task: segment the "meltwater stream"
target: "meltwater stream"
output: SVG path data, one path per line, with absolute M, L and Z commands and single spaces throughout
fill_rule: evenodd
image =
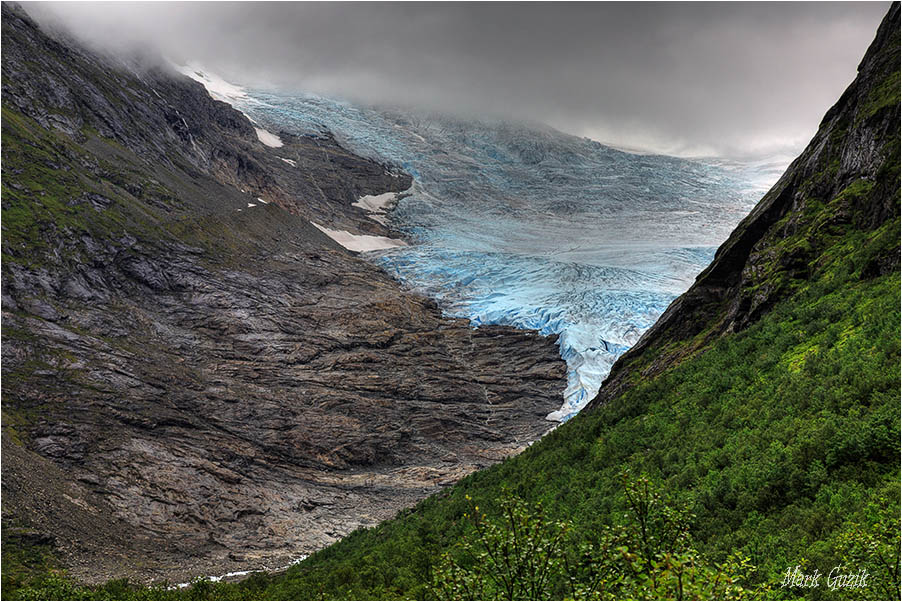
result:
M 568 382 L 561 409 L 548 415 L 549 420 L 567 420 L 593 398 L 617 357 L 626 351 L 713 258 L 714 251 L 781 173 L 785 163 L 740 164 L 627 153 L 544 127 L 358 107 L 320 97 L 246 90 L 230 101 L 272 131 L 283 130 L 298 134 L 331 131 L 343 145 L 356 152 L 411 173 L 415 182 L 388 217 L 391 226 L 407 235 L 413 245 L 369 253 L 368 257 L 410 288 L 436 298 L 447 315 L 468 318 L 475 325 L 502 324 L 559 335 L 560 354 L 568 366 Z

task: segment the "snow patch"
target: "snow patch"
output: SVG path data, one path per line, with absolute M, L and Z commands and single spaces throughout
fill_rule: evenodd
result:
M 379 195 L 367 195 L 360 198 L 357 202 L 353 203 L 353 206 L 361 208 L 371 213 L 385 213 L 387 205 L 395 199 L 397 193 L 391 192 L 390 192 Z
M 257 121 L 250 116 L 243 108 L 256 102 L 253 98 L 248 95 L 244 87 L 228 82 L 221 77 L 207 70 L 198 62 L 192 62 L 182 65 L 169 61 L 172 67 L 178 72 L 202 84 L 213 99 L 225 102 L 238 110 L 251 122 L 256 125 Z M 282 146 L 281 141 L 275 146 Z M 160 95 L 154 90 L 158 97 Z
M 293 167 L 297 167 L 297 163 L 293 160 L 285 158 L 279 157 L 282 161 L 292 166 Z
M 248 96 L 244 88 L 230 83 L 226 81 L 219 76 L 208 71 L 199 63 L 195 62 L 190 62 L 185 65 L 173 65 L 177 71 L 190 78 L 204 85 L 211 97 L 218 100 L 231 104 L 240 101 L 246 101 Z
M 339 244 L 349 250 L 359 252 L 365 252 L 407 246 L 407 244 L 402 240 L 379 236 L 353 234 L 344 230 L 333 230 L 320 225 L 311 221 L 310 223 Z
M 356 202 L 351 205 L 366 210 L 369 218 L 383 225 L 387 225 L 386 214 L 388 205 L 396 201 L 397 193 L 390 192 L 379 195 L 367 195 L 361 198 Z
M 283 146 L 283 143 L 278 136 L 264 129 L 255 127 L 256 134 L 260 142 L 269 147 L 274 148 L 278 148 Z
M 264 204 L 268 204 L 270 202 L 265 200 L 261 197 L 257 197 L 257 200 L 262 203 Z
M 258 204 L 248 202 L 250 203 L 247 203 L 247 207 L 250 208 L 258 206 L 256 205 Z

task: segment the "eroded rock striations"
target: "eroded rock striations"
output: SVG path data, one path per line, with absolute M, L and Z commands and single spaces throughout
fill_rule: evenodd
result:
M 157 66 L 99 57 L 58 36 L 45 35 L 19 7 L 2 4 L 3 523 L 5 536 L 51 542 L 77 577 L 89 581 L 118 577 L 186 579 L 195 575 L 276 566 L 318 548 L 361 525 L 375 523 L 472 470 L 497 461 L 543 433 L 546 414 L 559 406 L 565 371 L 552 339 L 499 326 L 472 330 L 464 321 L 443 319 L 432 301 L 403 292 L 386 274 L 328 240 L 309 220 L 387 236 L 391 233 L 350 205 L 363 195 L 405 190 L 410 177 L 342 149 L 332 138 L 281 134 L 285 147 L 264 147 L 245 116 L 208 96 L 202 85 Z

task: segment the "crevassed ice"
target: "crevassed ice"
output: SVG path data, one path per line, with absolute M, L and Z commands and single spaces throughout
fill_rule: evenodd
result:
M 416 244 L 372 252 L 368 256 L 409 287 L 436 298 L 448 315 L 469 318 L 474 325 L 505 324 L 558 335 L 561 356 L 568 364 L 568 381 L 561 408 L 547 416 L 551 420 L 567 420 L 593 398 L 616 358 L 628 349 L 711 260 L 717 247 L 779 175 L 786 162 L 750 164 L 696 161 L 663 156 L 631 154 L 539 125 L 521 125 L 365 108 L 310 95 L 293 96 L 252 90 L 237 104 L 263 125 L 315 136 L 329 129 L 341 143 L 360 154 L 401 169 L 415 177 L 413 187 L 386 218 Z

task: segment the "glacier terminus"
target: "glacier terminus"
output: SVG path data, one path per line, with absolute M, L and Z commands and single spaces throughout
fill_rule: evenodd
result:
M 364 254 L 406 286 L 436 300 L 448 316 L 468 318 L 474 326 L 500 324 L 557 335 L 561 355 L 568 365 L 568 380 L 560 409 L 547 415 L 551 421 L 567 421 L 594 397 L 615 360 L 628 349 L 713 258 L 715 250 L 785 169 L 786 160 L 739 162 L 720 159 L 688 159 L 623 151 L 543 126 L 360 106 L 313 95 L 224 87 L 221 80 L 196 68 L 182 71 L 205 84 L 212 95 L 233 104 L 266 130 L 318 135 L 328 132 L 352 151 L 411 174 L 415 184 L 398 198 L 393 210 L 371 215 L 404 235 L 409 244 L 371 251 Z

